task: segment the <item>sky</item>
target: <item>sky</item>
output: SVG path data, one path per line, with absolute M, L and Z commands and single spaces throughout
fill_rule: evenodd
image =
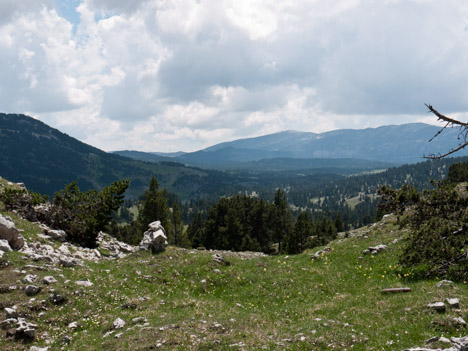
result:
M 105 150 L 176 151 L 195 151 L 220 142 L 290 130 L 320 132 L 345 128 L 356 129 L 414 122 L 436 123 L 436 118 L 428 113 L 424 103 L 429 103 L 446 115 L 468 121 L 468 1 L 452 0 L 168 0 L 0 0 L 0 112 L 27 114 L 82 141 Z

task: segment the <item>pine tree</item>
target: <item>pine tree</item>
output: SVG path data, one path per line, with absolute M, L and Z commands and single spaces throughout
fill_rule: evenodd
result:
M 169 238 L 171 243 L 175 245 L 175 246 L 188 248 L 191 247 L 189 239 L 185 230 L 184 225 L 178 203 L 174 201 L 171 213 L 171 234 Z
M 273 213 L 273 238 L 278 244 L 278 252 L 280 253 L 284 250 L 283 245 L 283 240 L 290 235 L 291 227 L 291 215 L 289 211 L 288 206 L 287 200 L 285 195 L 279 188 L 275 194 Z
M 150 223 L 159 220 L 165 229 L 167 234 L 171 232 L 170 216 L 168 202 L 165 188 L 161 191 L 158 190 L 158 183 L 155 177 L 153 176 L 150 182 L 149 189 L 145 193 L 145 198 L 140 208 L 140 213 L 138 219 L 138 223 L 141 231 L 146 231 Z
M 300 253 L 306 248 L 306 244 L 307 240 L 312 234 L 312 224 L 308 214 L 306 211 L 300 213 L 294 227 L 294 230 L 292 230 L 290 235 L 287 240 L 287 247 L 286 249 L 289 254 L 295 254 Z
M 205 228 L 204 230 L 205 225 L 200 212 L 197 212 L 192 222 L 189 226 L 187 230 L 187 232 L 188 238 L 194 248 L 205 246 Z

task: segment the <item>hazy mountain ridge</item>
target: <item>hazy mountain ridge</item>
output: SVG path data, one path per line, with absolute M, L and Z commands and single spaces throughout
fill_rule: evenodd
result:
M 242 139 L 221 143 L 199 151 L 185 154 L 174 159 L 191 164 L 202 164 L 223 166 L 231 162 L 238 163 L 256 161 L 263 159 L 283 157 L 298 158 L 352 158 L 401 164 L 420 162 L 424 156 L 432 154 L 443 153 L 457 146 L 458 129 L 447 129 L 430 143 L 429 140 L 439 131 L 440 127 L 419 123 L 385 126 L 376 128 L 358 129 L 343 129 L 318 134 L 316 133 L 293 131 L 286 131 L 258 137 Z M 458 156 L 468 155 L 468 150 L 463 150 Z

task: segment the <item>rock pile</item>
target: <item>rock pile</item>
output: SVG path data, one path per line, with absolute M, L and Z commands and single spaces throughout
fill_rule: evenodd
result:
M 142 240 L 139 245 L 139 250 L 146 250 L 150 248 L 154 252 L 159 252 L 164 251 L 168 244 L 165 230 L 162 225 L 160 221 L 156 221 L 149 224 L 149 229 L 145 232 Z
M 431 344 L 436 342 L 447 343 L 450 347 L 442 349 L 439 348 L 437 349 L 421 347 L 412 348 L 403 350 L 404 351 L 468 351 L 468 336 L 459 338 L 453 337 L 449 339 L 442 337 L 439 338 L 437 337 L 432 338 L 427 341 L 427 344 Z
M 370 247 L 362 252 L 364 253 L 362 254 L 371 254 L 373 255 L 379 253 L 379 252 L 384 250 L 388 247 L 385 245 L 381 244 L 373 247 Z

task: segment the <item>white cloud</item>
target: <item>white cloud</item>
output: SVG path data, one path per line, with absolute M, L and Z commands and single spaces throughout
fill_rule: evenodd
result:
M 137 149 L 149 151 L 195 150 L 222 141 L 291 129 L 319 132 L 339 128 L 355 128 L 420 121 L 435 122 L 426 114 L 425 102 L 433 104 L 445 113 L 465 117 L 468 110 L 468 4 L 459 1 L 415 0 L 402 1 L 340 0 L 331 2 L 303 0 L 284 2 L 269 0 L 97 0 L 67 1 L 66 6 L 78 4 L 76 11 L 81 19 L 61 17 L 52 0 L 3 0 L 0 5 L 0 107 L 5 112 L 27 112 L 73 136 L 104 149 Z

